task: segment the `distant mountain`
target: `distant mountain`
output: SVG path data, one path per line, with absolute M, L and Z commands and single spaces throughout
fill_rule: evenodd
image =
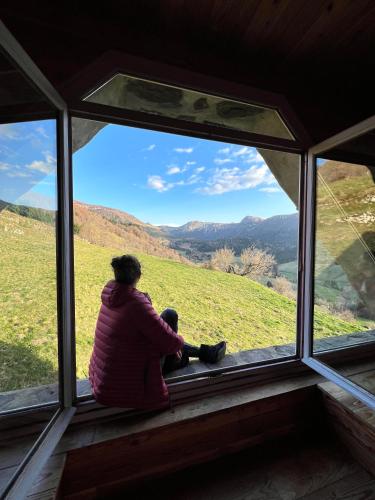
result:
M 127 224 L 133 224 L 141 226 L 145 225 L 144 223 L 132 215 L 126 212 L 122 211 L 118 209 L 111 208 L 98 205 L 93 205 L 77 201 L 74 201 L 74 208 L 78 210 L 82 208 L 89 211 L 89 212 L 97 214 L 110 221 L 114 223 Z
M 164 226 L 159 226 L 161 231 L 170 238 L 188 238 L 204 240 L 214 240 L 240 238 L 265 239 L 271 242 L 276 238 L 283 238 L 295 235 L 298 228 L 298 214 L 292 214 L 288 215 L 278 215 L 266 219 L 258 217 L 247 216 L 237 223 L 219 223 L 192 221 L 178 227 Z
M 145 223 L 128 213 L 117 209 L 74 201 L 74 232 L 76 236 L 92 243 L 106 247 L 116 248 L 124 252 L 140 252 L 181 261 L 188 259 L 195 262 L 202 262 L 210 259 L 212 252 L 225 246 L 232 248 L 238 256 L 244 248 L 251 245 L 268 250 L 274 254 L 279 263 L 290 262 L 296 259 L 298 224 L 298 214 L 274 216 L 266 219 L 252 216 L 247 216 L 237 223 L 218 223 L 195 221 L 189 222 L 179 227 L 161 226 L 155 226 Z M 55 212 L 48 210 L 0 202 L 0 210 L 5 208 L 9 211 L 50 224 L 55 224 Z
M 205 240 L 223 239 L 237 237 L 242 237 L 249 234 L 258 225 L 265 219 L 258 217 L 247 216 L 238 223 L 216 223 L 208 222 L 192 221 L 178 227 L 160 226 L 162 232 L 172 238 L 191 238 Z
M 178 227 L 164 226 L 159 226 L 161 233 L 171 240 L 171 247 L 182 253 L 191 260 L 202 261 L 209 259 L 212 252 L 225 246 L 231 247 L 238 256 L 243 249 L 251 245 L 268 250 L 274 254 L 279 263 L 291 261 L 296 259 L 298 231 L 298 214 L 279 215 L 264 219 L 259 217 L 247 216 L 237 223 L 217 223 L 192 221 Z
M 102 206 L 86 204 L 81 202 L 74 202 L 74 226 L 75 232 L 79 237 L 96 244 L 108 247 L 116 248 L 124 252 L 142 252 L 151 255 L 158 256 L 180 261 L 186 260 L 175 250 L 170 248 L 168 238 L 157 237 L 150 233 L 159 233 L 153 227 L 142 222 L 134 216 L 123 211 Z

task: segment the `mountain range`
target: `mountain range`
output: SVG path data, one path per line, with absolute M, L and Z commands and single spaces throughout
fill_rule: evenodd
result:
M 219 223 L 192 221 L 178 227 L 164 226 L 159 226 L 161 233 L 170 240 L 170 246 L 191 260 L 196 261 L 208 260 L 214 251 L 225 246 L 232 248 L 237 256 L 243 249 L 251 245 L 255 246 L 273 253 L 279 263 L 283 263 L 295 260 L 298 242 L 298 213 L 285 215 L 279 215 L 268 218 L 263 218 L 251 216 L 247 216 L 237 223 Z
M 131 214 L 117 209 L 74 201 L 74 232 L 76 236 L 97 245 L 115 248 L 123 251 L 134 252 L 138 251 L 179 261 L 187 261 L 202 262 L 210 259 L 211 254 L 217 249 L 226 246 L 232 248 L 238 256 L 244 248 L 253 245 L 263 249 L 267 249 L 274 254 L 279 263 L 287 262 L 295 259 L 297 245 L 298 223 L 298 214 L 282 215 L 266 218 L 246 216 L 240 222 L 226 223 L 191 221 L 179 227 L 163 226 L 155 226 L 141 221 Z M 28 217 L 52 224 L 54 223 L 54 211 L 12 204 L 0 201 L 0 210 L 5 208 L 9 211 Z

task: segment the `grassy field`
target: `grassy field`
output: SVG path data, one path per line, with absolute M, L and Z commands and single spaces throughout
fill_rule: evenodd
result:
M 1 305 L 0 328 L 0 391 L 53 382 L 57 380 L 57 361 L 55 271 L 55 244 L 53 227 L 38 221 L 5 211 L 0 212 L 0 241 L 2 250 L 0 256 L 1 281 L 0 288 Z M 296 303 L 261 285 L 242 277 L 209 270 L 151 256 L 138 254 L 143 266 L 144 275 L 138 287 L 151 295 L 155 307 L 159 312 L 167 306 L 176 308 L 180 315 L 180 332 L 187 341 L 194 343 L 215 342 L 222 339 L 227 339 L 229 352 L 289 343 L 295 341 L 295 325 Z M 76 287 L 77 372 L 79 377 L 86 377 L 102 287 L 111 276 L 110 259 L 120 251 L 114 249 L 101 247 L 76 238 L 75 243 Z M 342 334 L 365 329 L 360 323 L 343 321 L 317 309 L 315 325 L 317 337 Z

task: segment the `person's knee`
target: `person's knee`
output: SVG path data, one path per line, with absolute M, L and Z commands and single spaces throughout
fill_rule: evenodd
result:
M 166 308 L 160 315 L 163 320 L 168 323 L 175 332 L 177 332 L 178 318 L 178 314 L 175 310 L 170 308 Z

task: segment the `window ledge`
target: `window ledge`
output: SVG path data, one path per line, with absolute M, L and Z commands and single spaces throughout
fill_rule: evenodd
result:
M 284 345 L 248 350 L 226 355 L 224 359 L 219 363 L 212 365 L 195 360 L 191 361 L 186 368 L 173 372 L 166 376 L 166 381 L 173 382 L 176 378 L 184 377 L 204 375 L 214 370 L 232 367 L 236 367 L 241 368 L 242 365 L 265 362 L 278 359 L 282 361 L 284 357 L 289 357 L 295 355 L 295 344 Z M 49 385 L 40 386 L 0 393 L 0 411 L 10 411 L 25 407 L 54 403 L 58 401 L 58 384 L 51 384 Z M 348 348 L 375 340 L 375 329 L 362 332 L 358 332 L 351 334 L 325 338 L 316 340 L 314 345 L 315 351 L 323 354 L 326 351 L 332 351 L 336 349 Z M 88 379 L 82 379 L 77 381 L 77 393 L 78 397 L 85 396 L 91 396 L 91 389 Z

